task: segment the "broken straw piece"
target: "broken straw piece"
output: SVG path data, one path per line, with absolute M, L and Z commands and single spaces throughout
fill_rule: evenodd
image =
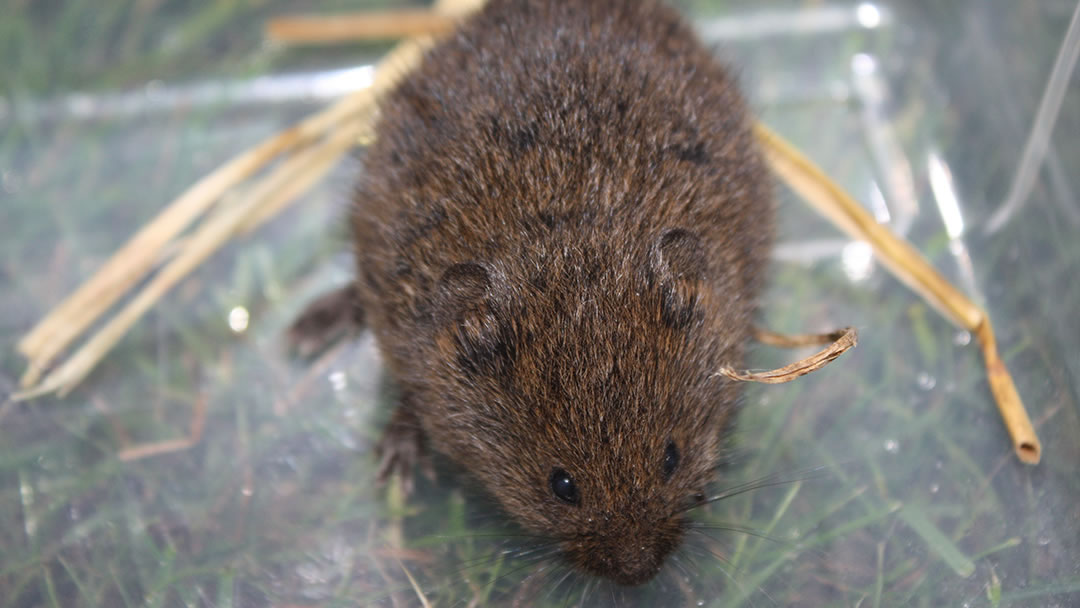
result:
M 29 359 L 28 368 L 20 382 L 24 388 L 35 384 L 44 368 L 153 268 L 163 248 L 217 201 L 229 189 L 267 164 L 281 153 L 305 144 L 318 137 L 370 102 L 370 94 L 365 90 L 350 95 L 329 108 L 274 136 L 234 158 L 225 165 L 200 180 L 172 203 L 109 259 L 104 266 L 33 328 L 18 344 L 18 350 Z
M 989 383 L 1000 413 L 1012 440 L 1016 456 L 1025 464 L 1037 464 L 1041 457 L 1041 445 L 1009 372 L 997 352 L 996 341 L 988 316 L 982 309 L 942 277 L 913 246 L 895 235 L 879 223 L 851 197 L 791 145 L 761 123 L 756 123 L 755 131 L 769 165 L 789 186 L 815 209 L 852 238 L 869 243 L 881 263 L 895 276 L 955 324 L 975 334 L 982 350 Z
M 28 358 L 28 368 L 20 382 L 24 389 L 14 397 L 24 399 L 58 390 L 69 391 L 120 338 L 129 325 L 114 319 L 63 365 L 41 381 L 41 374 L 61 352 L 158 263 L 169 258 L 182 247 L 174 239 L 230 189 L 268 164 L 279 154 L 307 144 L 332 128 L 340 126 L 354 112 L 371 108 L 375 98 L 390 88 L 417 63 L 432 41 L 430 37 L 418 37 L 399 44 L 380 62 L 373 85 L 355 93 L 241 154 L 188 189 L 108 260 L 101 269 L 51 312 L 20 340 L 17 349 Z M 479 0 L 437 0 L 435 10 L 448 15 L 462 16 L 482 5 Z M 254 210 L 255 217 L 236 229 L 244 231 L 270 217 Z M 150 307 L 161 294 L 148 296 L 145 289 L 137 299 L 139 307 Z M 200 262 L 196 262 L 169 280 L 178 281 Z M 184 251 L 190 251 L 191 238 L 182 241 Z M 130 316 L 134 310 L 132 301 L 124 311 Z M 215 243 L 202 257 L 206 256 L 223 243 Z M 173 257 L 170 269 L 182 268 Z M 356 136 L 368 132 L 362 129 Z M 131 322 L 142 314 L 136 313 Z
M 435 35 L 449 33 L 457 22 L 453 17 L 421 9 L 404 9 L 384 12 L 367 12 L 351 14 L 286 16 L 269 20 L 264 28 L 266 37 L 275 42 L 287 44 L 335 44 L 346 42 L 395 39 L 421 35 Z
M 733 380 L 772 384 L 785 383 L 818 370 L 830 363 L 842 354 L 857 344 L 857 334 L 854 328 L 848 327 L 837 331 L 818 335 L 797 335 L 787 336 L 759 329 L 755 330 L 759 340 L 765 343 L 785 347 L 793 347 L 830 342 L 829 346 L 810 356 L 783 367 L 762 372 L 738 371 L 728 367 L 723 367 L 716 373 Z
M 39 386 L 17 393 L 13 398 L 21 400 L 54 391 L 64 395 L 87 375 L 133 324 L 178 282 L 225 243 L 261 205 L 279 203 L 281 198 L 293 198 L 323 176 L 354 140 L 359 128 L 341 128 L 324 144 L 307 148 L 289 159 L 277 170 L 258 183 L 237 202 L 226 207 L 203 223 L 188 239 L 186 247 L 175 255 L 149 283 L 95 335 L 68 359 L 44 378 Z

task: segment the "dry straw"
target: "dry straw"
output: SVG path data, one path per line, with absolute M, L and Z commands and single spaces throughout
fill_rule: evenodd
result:
M 22 338 L 16 347 L 29 361 L 21 382 L 22 390 L 14 398 L 24 399 L 52 392 L 64 395 L 77 385 L 125 334 L 161 297 L 233 236 L 247 232 L 274 215 L 316 183 L 361 136 L 370 132 L 377 97 L 392 87 L 402 75 L 418 63 L 424 49 L 433 42 L 430 36 L 417 36 L 398 45 L 379 65 L 373 85 L 346 97 L 322 111 L 246 151 L 202 179 L 177 198 L 106 262 L 104 266 Z M 162 269 L 115 316 L 60 365 L 43 375 L 62 353 L 136 284 L 164 262 Z M 477 4 L 472 0 L 444 0 L 436 10 L 460 17 Z M 277 160 L 278 165 L 255 182 L 240 188 L 240 184 Z M 209 215 L 189 236 L 181 237 L 202 215 Z M 240 189 L 243 195 L 225 196 Z
M 276 18 L 269 21 L 265 29 L 266 36 L 271 40 L 285 44 L 323 45 L 362 40 L 397 39 L 420 35 L 442 35 L 452 30 L 455 20 L 451 17 L 420 9 L 391 11 L 379 13 L 343 14 L 327 16 L 297 16 Z

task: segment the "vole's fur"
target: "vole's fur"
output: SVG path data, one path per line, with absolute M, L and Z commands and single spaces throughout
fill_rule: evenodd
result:
M 774 229 L 770 185 L 751 133 L 751 122 L 734 79 L 672 10 L 653 2 L 628 0 L 494 0 L 441 44 L 382 102 L 376 143 L 369 149 L 351 216 L 358 276 L 350 291 L 402 395 L 382 444 L 384 470 L 409 474 L 425 439 L 428 446 L 463 466 L 525 528 L 559 541 L 567 559 L 578 569 L 630 585 L 649 580 L 681 540 L 685 514 L 713 479 L 723 435 L 734 415 L 736 386 L 713 375 L 722 365 L 740 366 Z M 551 479 L 557 468 L 569 474 L 579 494 L 575 505 L 554 494 Z M 678 454 L 669 478 L 663 473 L 670 441 Z

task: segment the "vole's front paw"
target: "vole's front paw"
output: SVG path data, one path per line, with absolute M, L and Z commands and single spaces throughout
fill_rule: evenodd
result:
M 363 316 L 357 302 L 355 286 L 351 283 L 345 286 L 322 295 L 310 303 L 291 324 L 287 331 L 287 341 L 291 350 L 302 357 L 309 357 L 325 349 L 346 333 L 363 325 Z
M 430 456 L 424 448 L 423 433 L 418 418 L 407 408 L 400 405 L 394 411 L 389 423 L 376 447 L 376 456 L 379 462 L 376 478 L 377 483 L 382 484 L 395 474 L 400 476 L 403 491 L 407 497 L 414 490 L 414 469 L 419 465 L 422 472 L 427 478 L 432 480 L 436 477 Z

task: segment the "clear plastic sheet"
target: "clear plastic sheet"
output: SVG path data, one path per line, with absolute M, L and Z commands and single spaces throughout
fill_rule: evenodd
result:
M 512 535 L 492 506 L 449 467 L 403 505 L 393 490 L 375 488 L 372 452 L 394 396 L 366 333 L 309 363 L 289 358 L 281 331 L 308 300 L 351 276 L 342 216 L 363 152 L 345 161 L 319 189 L 250 238 L 233 243 L 172 292 L 71 396 L 0 405 L 0 606 L 268 606 L 421 605 L 417 589 L 437 605 L 590 605 L 806 606 L 1070 606 L 1080 604 L 1080 475 L 1078 268 L 1080 111 L 1074 77 L 1052 131 L 1048 152 L 1028 200 L 992 235 L 984 227 L 1005 198 L 1074 6 L 1069 2 L 727 3 L 697 0 L 680 4 L 720 55 L 737 65 L 757 111 L 986 308 L 1045 447 L 1043 463 L 1029 468 L 1016 462 L 990 395 L 973 337 L 951 326 L 877 266 L 864 245 L 846 240 L 781 187 L 782 231 L 764 311 L 764 324 L 777 331 L 814 332 L 852 324 L 860 330 L 859 347 L 822 371 L 785 386 L 748 386 L 730 464 L 716 490 L 776 474 L 779 484 L 727 499 L 699 517 L 713 528 L 694 535 L 653 584 L 630 591 L 571 575 L 554 560 L 533 561 L 529 543 Z M 260 42 L 260 23 L 272 14 L 364 8 L 367 3 L 92 2 L 9 3 L 0 35 L 0 209 L 0 399 L 14 389 L 23 363 L 14 352 L 15 340 L 184 187 L 239 151 L 365 82 L 384 45 L 289 50 Z M 197 404 L 207 408 L 206 430 L 193 448 L 134 460 L 119 459 L 124 448 L 185 436 Z M 762 346 L 751 353 L 753 367 L 775 367 L 792 355 Z

